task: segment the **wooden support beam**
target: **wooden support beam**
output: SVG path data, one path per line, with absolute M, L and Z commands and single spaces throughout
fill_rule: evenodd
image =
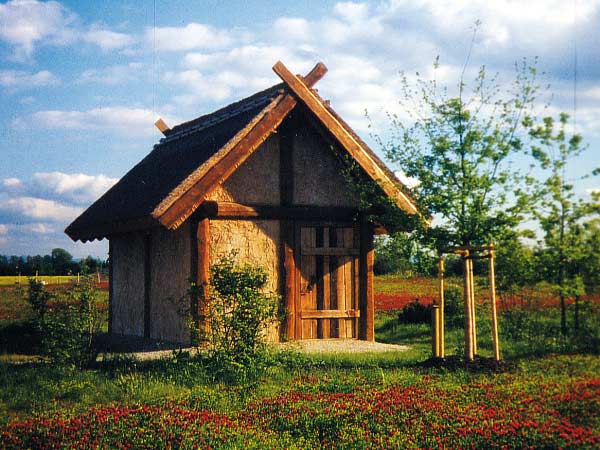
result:
M 167 136 L 171 130 L 170 128 L 161 117 L 160 119 L 156 120 L 155 125 L 163 135 Z
M 496 305 L 495 280 L 494 255 L 494 250 L 490 250 L 489 269 L 489 280 L 490 298 L 492 318 L 492 333 L 493 343 L 494 359 L 499 362 L 500 359 L 500 349 L 498 332 L 497 311 Z
M 359 143 L 340 123 L 330 112 L 324 104 L 318 99 L 306 83 L 289 71 L 280 60 L 272 67 L 275 72 L 299 98 L 318 118 L 331 132 L 338 141 L 358 163 L 369 176 L 379 184 L 386 194 L 395 200 L 409 213 L 414 214 L 419 214 L 418 210 L 412 201 L 390 180 L 388 175 L 384 171 L 364 150 Z
M 296 264 L 294 255 L 295 241 L 294 221 L 282 216 L 280 224 L 281 228 L 281 241 L 283 268 L 282 272 L 284 299 L 286 311 L 285 332 L 286 339 L 292 339 L 296 337 L 295 331 L 296 321 Z M 290 207 L 293 203 L 294 178 L 293 159 L 294 138 L 293 129 L 290 125 L 289 115 L 288 120 L 284 121 L 278 132 L 279 140 L 279 158 L 280 202 L 283 207 Z M 251 208 L 237 208 L 238 211 L 243 211 L 250 214 L 268 215 L 268 211 Z M 217 215 L 220 210 L 217 204 Z M 222 206 L 220 212 L 224 212 Z
M 360 310 L 305 310 L 300 312 L 301 319 L 339 319 L 356 318 L 361 317 Z
M 288 339 L 294 339 L 296 336 L 295 330 L 296 322 L 296 262 L 294 254 L 294 250 L 295 246 L 294 241 L 294 225 L 293 221 L 281 221 L 281 233 L 283 244 L 283 254 L 284 277 L 284 290 L 286 310 L 286 334 Z
M 434 358 L 440 358 L 440 341 L 439 337 L 440 327 L 440 323 L 439 304 L 433 304 L 432 307 L 431 323 L 432 331 L 432 354 Z
M 114 303 L 114 291 L 113 276 L 114 264 L 113 260 L 114 256 L 114 245 L 113 241 L 109 237 L 108 262 L 109 288 L 108 303 L 108 332 L 110 335 L 113 331 L 113 325 Z M 78 275 L 78 285 L 79 283 L 79 273 Z
M 468 259 L 463 258 L 464 282 L 464 297 L 465 319 L 465 360 L 470 361 L 474 359 L 472 324 L 472 311 L 470 303 L 471 301 L 471 294 L 470 292 L 471 288 Z M 467 249 L 465 257 L 469 255 L 469 251 Z
M 444 270 L 444 258 L 440 257 L 438 265 L 439 294 L 440 323 L 439 344 L 439 357 L 444 358 L 445 356 L 445 313 Z
M 360 229 L 360 249 L 359 276 L 360 280 L 359 285 L 359 302 L 361 314 L 358 338 L 369 341 L 374 341 L 374 301 L 373 278 L 374 252 L 373 233 L 372 226 L 363 219 Z
M 248 205 L 230 202 L 205 201 L 198 210 L 198 217 L 206 217 L 220 219 L 254 219 L 277 220 L 308 220 L 331 221 L 337 222 L 341 221 L 352 222 L 357 218 L 358 210 L 353 208 L 341 207 L 299 206 L 255 205 Z
M 466 258 L 466 259 L 469 266 L 470 290 L 471 299 L 470 300 L 471 313 L 472 327 L 471 326 L 473 349 L 474 355 L 477 355 L 478 351 L 477 340 L 476 312 L 475 297 L 474 272 L 473 269 L 473 259 L 470 257 Z
M 151 317 L 151 266 L 152 262 L 151 258 L 152 242 L 152 236 L 149 232 L 144 235 L 144 309 L 143 313 L 144 317 L 144 338 L 149 339 L 151 336 L 151 324 L 152 326 Z
M 196 229 L 196 237 L 197 247 L 191 250 L 197 252 L 197 269 L 195 278 L 196 284 L 199 287 L 197 308 L 195 312 L 198 322 L 200 332 L 206 332 L 209 325 L 207 320 L 209 304 L 208 303 L 210 274 L 210 222 L 208 218 L 204 218 L 198 222 Z

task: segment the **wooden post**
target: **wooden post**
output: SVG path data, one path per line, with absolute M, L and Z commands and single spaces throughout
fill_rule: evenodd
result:
M 296 265 L 294 253 L 294 225 L 293 221 L 285 221 L 281 220 L 283 248 L 284 256 L 283 261 L 285 282 L 284 286 L 285 302 L 287 315 L 286 318 L 286 336 L 288 339 L 301 338 L 301 336 L 296 336 L 296 322 L 297 318 L 296 303 Z
M 195 312 L 200 330 L 204 332 L 208 331 L 208 308 L 210 265 L 210 222 L 208 218 L 203 218 L 198 223 L 196 230 L 196 237 L 197 247 L 193 250 L 197 252 L 197 270 L 195 280 L 199 290 L 199 296 L 197 305 L 197 309 Z
M 472 324 L 473 324 L 472 319 L 471 296 L 471 286 L 469 272 L 469 251 L 465 250 L 463 254 L 464 285 L 465 318 L 465 360 L 470 361 L 474 359 Z
M 285 298 L 286 313 L 285 334 L 288 339 L 301 339 L 301 335 L 296 334 L 296 321 L 302 322 L 297 316 L 296 301 L 296 262 L 294 253 L 295 243 L 295 226 L 293 220 L 281 220 L 281 239 L 283 254 L 283 268 L 284 282 L 283 286 Z M 292 206 L 294 202 L 294 130 L 295 121 L 292 112 L 278 129 L 280 158 L 279 174 L 280 204 L 284 206 Z
M 433 303 L 432 308 L 431 324 L 432 330 L 432 354 L 434 358 L 440 358 L 439 335 L 439 305 Z
M 476 319 L 475 296 L 474 276 L 473 271 L 473 261 L 472 256 L 468 259 L 469 267 L 470 293 L 471 297 L 470 301 L 471 309 L 471 318 L 472 324 L 471 328 L 472 332 L 472 336 L 473 350 L 475 356 L 478 352 L 477 347 L 477 334 Z
M 492 317 L 492 331 L 493 345 L 494 357 L 496 361 L 500 361 L 500 353 L 498 332 L 497 315 L 496 303 L 495 286 L 494 250 L 492 244 L 489 253 L 489 279 L 490 297 Z
M 114 301 L 113 288 L 113 269 L 114 245 L 112 241 L 111 237 L 109 237 L 108 260 L 109 283 L 108 304 L 108 332 L 109 334 L 113 332 L 113 305 Z M 78 271 L 77 283 L 79 284 L 80 280 L 80 275 Z
M 38 272 L 36 269 L 35 278 L 36 283 L 38 280 Z
M 144 235 L 144 318 L 144 338 L 151 338 L 151 291 L 150 293 L 151 285 L 151 253 L 152 237 L 149 232 Z
M 360 268 L 360 328 L 359 339 L 370 341 L 374 341 L 374 307 L 373 284 L 374 244 L 373 246 L 373 231 L 372 227 L 364 218 L 361 223 L 360 250 L 360 260 L 359 264 Z
M 444 359 L 445 356 L 445 315 L 444 306 L 445 302 L 444 283 L 444 260 L 443 256 L 440 256 L 439 263 L 438 277 L 439 281 L 439 319 L 440 323 L 439 340 L 439 356 Z

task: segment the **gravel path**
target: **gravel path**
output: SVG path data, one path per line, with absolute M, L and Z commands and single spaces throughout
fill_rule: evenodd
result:
M 289 349 L 311 354 L 344 353 L 376 353 L 405 351 L 409 349 L 408 346 L 365 341 L 353 339 L 315 339 L 311 340 L 296 341 L 283 343 L 271 344 L 275 350 L 282 350 Z M 173 350 L 156 350 L 154 351 L 143 351 L 127 353 L 122 353 L 122 355 L 130 355 L 139 360 L 151 360 L 169 357 L 173 354 Z M 195 348 L 185 348 L 181 350 L 194 355 L 199 351 Z
M 286 343 L 276 344 L 276 347 L 296 349 L 302 352 L 309 353 L 373 353 L 390 352 L 405 351 L 409 349 L 408 346 L 365 341 L 353 339 L 312 339 Z

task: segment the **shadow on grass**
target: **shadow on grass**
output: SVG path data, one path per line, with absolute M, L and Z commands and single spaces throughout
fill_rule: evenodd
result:
M 41 335 L 32 321 L 19 321 L 17 322 L 11 322 L 4 324 L 0 323 L 0 353 L 28 355 L 39 355 L 41 346 Z

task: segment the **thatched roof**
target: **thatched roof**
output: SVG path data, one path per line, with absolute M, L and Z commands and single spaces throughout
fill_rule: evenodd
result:
M 166 135 L 142 161 L 135 166 L 116 184 L 69 225 L 65 231 L 74 240 L 86 241 L 106 237 L 114 233 L 146 228 L 160 224 L 174 230 L 193 213 L 212 189 L 227 178 L 280 124 L 299 101 L 305 104 L 325 126 L 332 133 L 365 170 L 398 205 L 410 213 L 418 212 L 405 188 L 359 137 L 350 128 L 310 87 L 325 74 L 326 68 L 320 63 L 304 78 L 292 75 L 288 72 L 280 74 L 282 64 L 273 68 L 285 81 L 210 114 L 179 125 L 167 131 Z

